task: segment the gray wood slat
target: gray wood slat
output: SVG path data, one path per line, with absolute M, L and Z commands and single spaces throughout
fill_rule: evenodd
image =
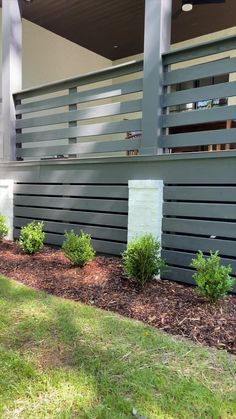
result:
M 236 38 L 235 35 L 223 38 L 212 41 L 212 40 L 199 44 L 173 50 L 162 55 L 164 65 L 167 65 L 194 59 L 215 54 L 217 54 L 235 49 Z
M 101 213 L 81 211 L 52 209 L 39 208 L 27 207 L 17 207 L 17 205 L 14 209 L 14 217 L 20 217 L 36 219 L 48 220 L 66 222 L 74 222 L 93 225 L 109 226 L 116 227 L 127 227 L 127 215 Z
M 192 276 L 194 272 L 193 270 L 175 267 L 169 267 L 167 268 L 169 269 L 162 273 L 161 277 L 164 279 L 166 279 L 178 282 L 190 284 L 194 284 L 194 281 L 192 277 Z
M 232 223 L 233 222 L 207 221 L 209 220 L 195 220 L 172 218 L 163 218 L 163 231 L 168 232 L 175 232 L 188 234 L 203 235 L 213 235 L 217 237 L 223 237 L 236 239 L 236 222 Z M 236 205 L 235 208 L 236 211 Z
M 21 134 L 16 134 L 16 142 L 19 143 L 47 141 L 70 138 L 73 137 L 82 137 L 102 135 L 109 134 L 122 133 L 130 131 L 137 131 L 141 130 L 141 119 L 136 119 L 132 120 L 107 123 L 103 123 L 84 125 L 74 127 L 59 129 Z
M 64 209 L 79 210 L 92 211 L 96 210 L 97 211 L 122 213 L 127 214 L 128 212 L 128 201 L 106 199 L 80 198 L 73 198 L 59 197 L 61 198 L 54 197 L 32 196 L 18 195 L 14 195 L 14 205 L 29 206 L 37 207 L 54 208 Z
M 211 109 L 195 110 L 191 111 L 177 112 L 165 115 L 162 115 L 162 126 L 166 128 L 169 127 L 185 126 L 188 125 L 206 123 L 223 121 L 236 119 L 236 104 L 231 106 L 226 106 L 216 107 Z
M 163 250 L 161 255 L 164 260 L 165 258 L 166 263 L 171 265 L 175 265 L 185 267 L 190 267 L 191 262 L 194 257 L 195 259 L 196 253 L 190 253 L 167 250 Z M 232 259 L 222 258 L 220 262 L 224 265 L 231 265 L 232 269 L 232 274 L 236 274 L 236 259 Z M 205 257 L 208 258 L 208 256 Z
M 213 201 L 217 202 L 223 201 L 232 202 L 236 202 L 236 187 L 232 186 L 220 186 L 165 186 L 163 195 L 165 200 L 173 200 L 196 201 Z
M 189 147 L 201 145 L 226 144 L 232 144 L 236 143 L 236 127 L 231 129 L 210 130 L 206 131 L 192 132 L 176 134 L 167 135 L 160 138 L 160 147 L 180 147 L 184 146 Z
M 192 284 L 194 285 L 194 281 L 192 277 L 194 271 L 187 269 L 179 267 L 174 267 L 170 266 L 168 270 L 162 274 L 162 278 L 178 282 Z M 236 285 L 234 285 L 232 291 L 232 293 L 236 294 Z
M 169 216 L 173 216 L 190 217 L 194 218 L 199 217 L 206 218 L 231 220 L 230 219 L 236 220 L 236 204 L 225 204 L 205 203 L 169 202 L 165 202 L 163 206 L 163 210 L 164 216 L 168 215 Z
M 196 251 L 201 250 L 204 252 L 216 251 L 218 250 L 220 255 L 230 257 L 236 257 L 236 241 L 230 240 L 214 239 L 199 237 L 187 236 L 176 234 L 162 234 L 162 247 L 165 248 L 184 250 L 198 252 Z
M 38 100 L 18 105 L 16 105 L 16 115 L 23 114 L 31 112 L 36 112 L 53 108 L 58 108 L 71 105 L 72 104 L 79 104 L 92 101 L 109 98 L 117 97 L 119 96 L 137 92 L 142 91 L 142 79 L 138 79 L 127 82 L 114 84 L 113 85 L 92 89 L 85 91 L 56 97 L 42 100 Z
M 97 240 L 93 239 L 91 242 L 96 252 L 107 254 L 115 255 L 119 255 L 125 250 L 126 246 L 125 244 L 116 242 L 109 241 Z M 51 233 L 46 233 L 45 243 L 47 244 L 61 246 L 64 240 L 64 236 L 62 235 Z M 20 230 L 15 228 L 14 233 L 14 237 L 18 239 Z
M 92 238 L 97 239 L 102 239 L 109 240 L 118 241 L 126 243 L 127 241 L 127 230 L 109 227 L 108 228 L 104 227 L 81 225 L 71 224 L 58 222 L 54 222 L 44 221 L 44 225 L 43 230 L 47 232 L 59 234 L 63 234 L 67 231 L 75 230 L 73 231 L 78 235 L 82 230 L 86 233 L 91 235 Z M 20 218 L 14 217 L 14 227 L 21 227 L 27 225 L 30 219 L 24 218 Z
M 77 121 L 89 119 L 94 118 L 125 114 L 128 113 L 138 112 L 142 110 L 142 99 L 124 102 L 118 102 L 106 105 L 101 105 L 93 107 L 89 107 L 85 109 L 75 110 L 63 113 L 58 113 L 51 115 L 40 117 L 36 117 L 24 119 L 16 119 L 16 128 L 29 128 L 33 127 L 59 124 L 72 121 Z
M 16 153 L 17 157 L 40 157 L 60 155 L 77 154 L 97 153 L 112 152 L 118 152 L 130 150 L 135 150 L 139 149 L 140 143 L 140 139 L 132 139 L 130 140 L 104 141 L 72 144 L 64 146 L 24 148 L 16 148 Z
M 143 67 L 143 60 L 134 61 L 126 63 L 115 66 L 100 70 L 75 77 L 58 81 L 51 83 L 38 86 L 15 93 L 14 96 L 15 100 L 21 100 L 45 94 L 56 92 L 62 90 L 66 90 L 74 87 L 83 86 L 87 84 L 95 83 L 106 80 L 115 79 L 118 77 L 142 71 Z
M 165 86 L 194 80 L 198 80 L 202 78 L 231 73 L 236 71 L 236 58 L 229 58 L 225 59 L 212 61 L 207 63 L 194 65 L 179 69 L 174 70 L 164 73 L 164 84 Z
M 76 185 L 66 184 L 62 185 L 54 184 L 45 184 L 41 185 L 36 183 L 37 184 L 20 184 L 14 183 L 14 193 L 24 195 L 39 195 L 44 196 L 46 195 L 50 197 L 57 196 L 66 197 L 70 196 L 75 198 L 76 200 L 80 197 L 100 198 L 109 199 L 115 198 L 122 199 L 128 199 L 128 186 L 126 185 L 121 186 L 111 185 Z M 79 178 L 75 180 L 79 180 Z
M 227 83 L 222 83 L 214 85 L 206 86 L 197 88 L 193 88 L 175 92 L 163 95 L 162 99 L 162 103 L 163 107 L 175 106 L 178 105 L 197 102 L 197 101 L 213 99 L 224 98 L 236 96 L 236 82 L 225 82 Z

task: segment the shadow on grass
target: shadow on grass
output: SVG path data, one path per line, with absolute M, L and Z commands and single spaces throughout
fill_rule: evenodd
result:
M 0 279 L 0 301 L 6 309 L 0 315 L 4 327 L 0 328 L 0 342 L 2 348 L 0 387 L 6 391 L 6 396 L 1 405 L 10 403 L 18 398 L 21 387 L 22 397 L 26 397 L 29 386 L 33 389 L 32 394 L 46 391 L 44 379 L 59 386 L 68 383 L 77 389 L 66 411 L 61 406 L 60 417 L 71 417 L 75 414 L 90 418 L 130 418 L 133 407 L 149 418 L 165 417 L 182 418 L 204 418 L 233 417 L 231 370 L 230 358 L 225 354 L 221 356 L 214 351 L 209 352 L 204 348 L 197 347 L 190 343 L 182 342 L 134 321 L 122 318 L 114 314 L 47 295 L 22 286 L 6 279 Z M 83 400 L 78 400 L 78 389 L 85 386 L 80 380 L 87 381 L 87 386 L 82 392 L 85 399 L 87 390 L 91 392 L 91 396 L 83 405 Z M 218 372 L 214 368 L 217 357 L 219 362 Z

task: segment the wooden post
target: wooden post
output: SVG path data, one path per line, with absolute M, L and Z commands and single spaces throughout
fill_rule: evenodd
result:
M 158 138 L 161 132 L 160 120 L 161 112 L 162 79 L 163 75 L 162 54 L 168 51 L 170 47 L 171 23 L 172 0 L 145 0 L 145 22 L 144 45 L 144 69 L 143 92 L 143 113 L 142 136 L 140 154 L 157 154 L 162 153 L 162 149 L 158 149 Z
M 76 127 L 78 125 L 77 122 L 78 121 L 72 121 L 68 123 L 69 127 Z M 77 142 L 77 138 L 69 138 L 68 143 L 71 144 L 76 144 Z M 71 104 L 73 105 L 69 105 L 69 111 L 77 110 L 77 105 L 75 104 Z M 69 94 L 72 94 L 77 93 L 77 88 L 75 87 L 69 89 Z M 69 154 L 69 156 L 67 157 L 74 158 L 78 156 L 75 154 Z
M 21 57 L 22 45 L 22 29 L 21 14 L 19 0 L 2 0 L 2 130 L 0 142 L 0 160 L 7 161 L 15 160 L 15 109 L 13 97 L 14 92 L 21 90 L 22 86 L 22 61 Z
M 226 127 L 227 129 L 231 129 L 232 127 L 232 120 L 227 120 L 226 125 Z M 226 150 L 230 150 L 230 144 L 225 144 L 224 149 Z

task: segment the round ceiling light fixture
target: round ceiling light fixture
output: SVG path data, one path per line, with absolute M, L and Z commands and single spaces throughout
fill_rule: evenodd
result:
M 182 0 L 182 11 L 187 12 L 191 11 L 193 8 L 193 0 Z

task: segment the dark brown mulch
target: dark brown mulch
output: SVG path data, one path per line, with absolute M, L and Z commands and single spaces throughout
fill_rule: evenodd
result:
M 236 297 L 231 295 L 215 305 L 211 305 L 197 295 L 194 288 L 164 280 L 154 281 L 141 290 L 124 277 L 120 259 L 99 256 L 89 263 L 83 269 L 70 266 L 70 262 L 66 259 L 60 250 L 45 247 L 43 251 L 33 256 L 26 255 L 12 242 L 5 242 L 0 244 L 0 273 L 35 288 L 46 291 L 55 295 L 94 305 L 100 308 L 116 312 L 128 317 L 140 320 L 174 335 L 180 335 L 208 345 L 227 350 L 232 353 L 236 354 L 235 324 L 236 314 Z

